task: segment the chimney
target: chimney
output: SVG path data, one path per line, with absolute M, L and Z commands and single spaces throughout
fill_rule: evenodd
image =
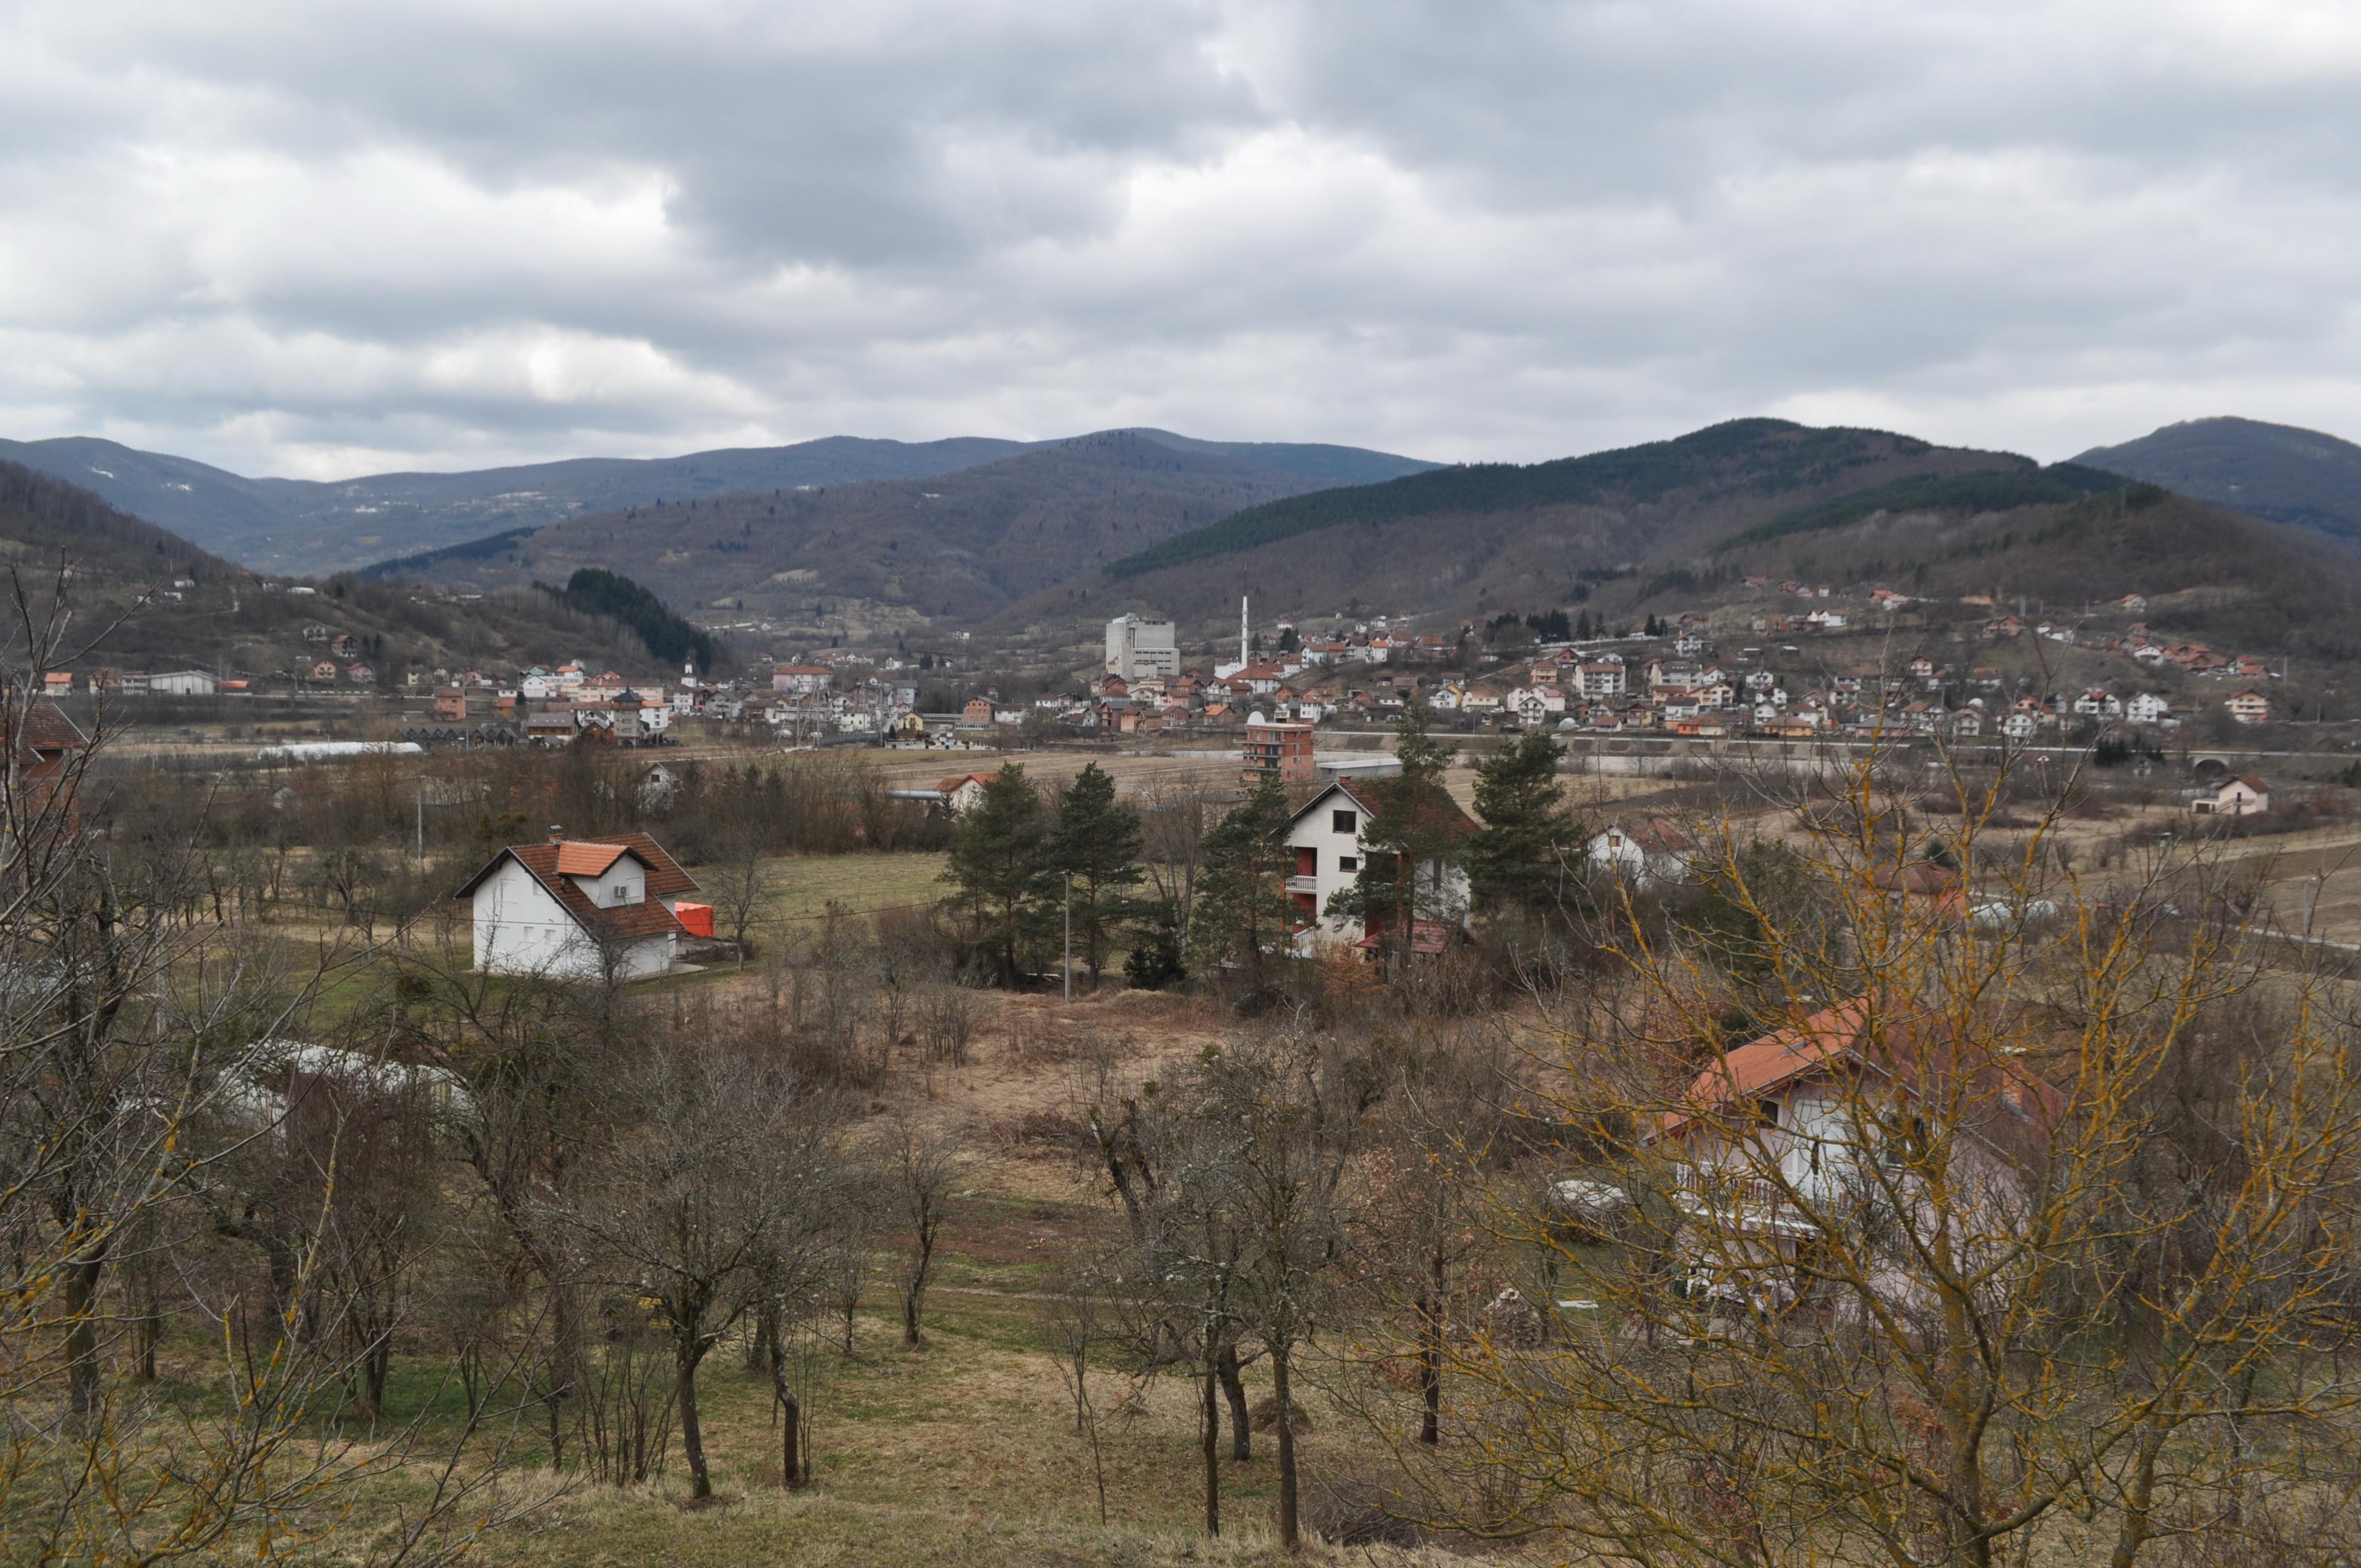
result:
M 548 829 L 548 843 L 554 846 L 563 843 L 564 834 L 561 825 L 551 825 Z

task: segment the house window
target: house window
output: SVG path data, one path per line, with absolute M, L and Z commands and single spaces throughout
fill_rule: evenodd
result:
M 1357 813 L 1353 810 L 1339 809 L 1332 812 L 1332 832 L 1347 835 L 1356 834 L 1357 830 Z
M 1340 856 L 1337 862 L 1339 873 L 1356 873 L 1358 869 L 1358 858 L 1355 856 Z

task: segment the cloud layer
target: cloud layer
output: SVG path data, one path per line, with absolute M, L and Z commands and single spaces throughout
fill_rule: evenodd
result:
M 25 0 L 0 10 L 0 434 L 98 433 L 249 471 L 308 477 L 860 434 L 1031 436 L 1149 422 L 1215 437 L 1341 440 L 1444 458 L 1538 458 L 1659 436 L 1741 412 L 1866 422 L 2055 457 L 2180 418 L 2231 411 L 2361 435 L 2361 16 L 2344 2 L 2015 4 L 2006 0 L 1416 4 L 1407 0 L 873 0 L 867 4 L 179 5 Z

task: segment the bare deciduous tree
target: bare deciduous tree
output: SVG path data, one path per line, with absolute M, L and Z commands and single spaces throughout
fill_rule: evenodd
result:
M 726 1035 L 669 1030 L 643 1042 L 635 1061 L 616 1074 L 612 1088 L 621 1131 L 613 1146 L 598 1152 L 558 1218 L 580 1248 L 585 1267 L 614 1290 L 642 1300 L 671 1341 L 677 1419 L 696 1497 L 713 1495 L 697 1386 L 697 1370 L 715 1345 L 777 1286 L 781 1259 L 804 1248 L 830 1215 L 829 1193 L 840 1169 L 840 1110 L 835 1099 L 796 1078 L 781 1058 L 748 1051 Z
M 937 1245 L 949 1211 L 952 1188 L 961 1164 L 956 1146 L 949 1139 L 922 1132 L 906 1123 L 897 1128 L 885 1156 L 885 1179 L 907 1236 L 909 1249 L 902 1274 L 901 1300 L 905 1345 L 917 1346 L 922 1341 L 921 1321 L 926 1291 L 931 1280 Z

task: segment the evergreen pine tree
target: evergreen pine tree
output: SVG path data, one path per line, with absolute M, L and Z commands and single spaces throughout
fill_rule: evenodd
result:
M 1516 910 L 1536 915 L 1545 913 L 1558 902 L 1565 855 L 1570 853 L 1578 837 L 1555 772 L 1565 752 L 1554 737 L 1537 731 L 1512 741 L 1478 766 L 1474 802 L 1482 827 L 1467 845 L 1467 865 L 1474 905 L 1478 911 L 1494 914 Z
M 1234 962 L 1244 970 L 1250 984 L 1259 987 L 1265 977 L 1268 948 L 1285 943 L 1290 936 L 1285 884 L 1292 861 L 1282 837 L 1291 817 L 1284 789 L 1275 775 L 1266 775 L 1242 803 L 1207 831 L 1202 840 L 1198 891 L 1190 923 L 1191 957 L 1200 970 Z
M 1022 973 L 1018 959 L 1020 944 L 1029 946 L 1037 934 L 1049 826 L 1036 790 L 1020 765 L 1009 764 L 985 784 L 982 799 L 961 820 L 950 847 L 943 880 L 954 885 L 950 905 L 967 918 L 971 943 L 991 966 L 999 983 L 1014 988 Z
M 1060 796 L 1059 824 L 1050 846 L 1049 870 L 1060 879 L 1049 891 L 1062 900 L 1064 873 L 1071 875 L 1073 938 L 1095 989 L 1106 956 L 1121 926 L 1137 913 L 1134 892 L 1145 875 L 1140 862 L 1142 830 L 1137 812 L 1116 800 L 1114 779 L 1092 761 Z

